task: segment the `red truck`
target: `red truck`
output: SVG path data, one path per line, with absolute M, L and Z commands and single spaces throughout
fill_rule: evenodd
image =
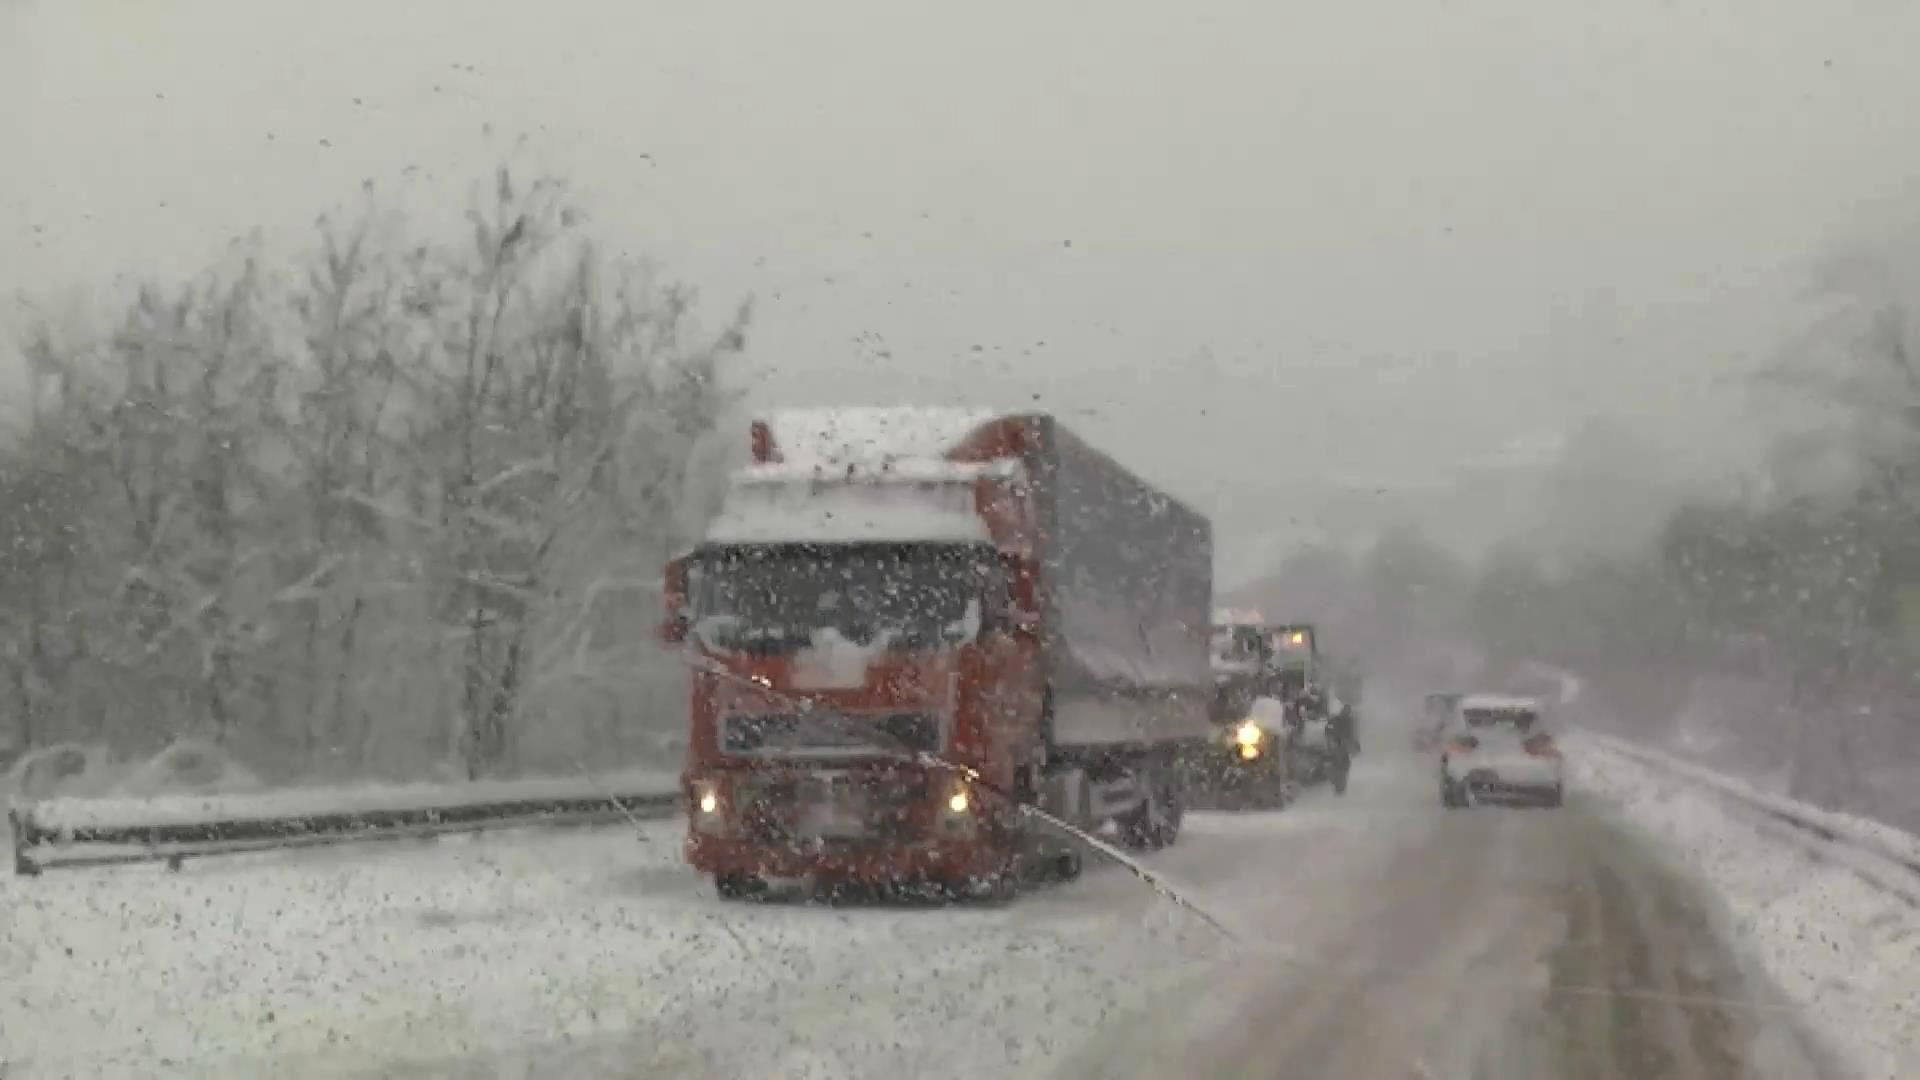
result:
M 761 891 L 772 881 L 929 885 L 963 894 L 1002 895 L 1036 865 L 1071 873 L 1078 864 L 1033 829 L 1024 802 L 1089 830 L 1113 825 L 1123 843 L 1147 848 L 1173 843 L 1182 821 L 1181 755 L 1208 739 L 1211 522 L 1076 438 L 1051 416 L 995 414 L 952 409 L 866 408 L 785 412 L 752 424 L 752 464 L 736 473 L 702 544 L 666 567 L 664 639 L 691 652 L 691 725 L 683 781 L 690 811 L 685 857 L 729 898 Z

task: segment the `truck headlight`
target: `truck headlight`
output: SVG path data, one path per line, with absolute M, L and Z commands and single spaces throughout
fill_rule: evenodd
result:
M 939 804 L 939 818 L 942 826 L 949 831 L 964 831 L 972 828 L 975 822 L 972 812 L 973 796 L 970 783 L 962 779 L 955 779 L 945 792 Z
M 692 785 L 693 821 L 695 829 L 704 833 L 717 833 L 723 831 L 725 824 L 718 781 L 710 780 L 699 780 Z
M 1235 741 L 1243 747 L 1257 747 L 1264 738 L 1265 734 L 1262 728 L 1252 720 L 1246 720 L 1235 730 Z

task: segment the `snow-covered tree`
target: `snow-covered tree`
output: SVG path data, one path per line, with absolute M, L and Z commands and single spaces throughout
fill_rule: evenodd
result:
M 502 168 L 471 212 L 461 241 L 419 235 L 371 197 L 357 214 L 321 218 L 317 249 L 302 258 L 272 259 L 257 241 L 239 245 L 223 266 L 183 288 L 143 288 L 109 332 L 81 341 L 42 326 L 23 343 L 33 379 L 26 429 L 0 452 L 0 688 L 23 746 L 77 738 L 141 754 L 182 736 L 204 737 L 273 771 L 412 773 L 444 765 L 470 776 L 644 753 L 680 723 L 679 671 L 649 640 L 660 561 L 700 525 L 715 459 L 705 449 L 736 399 L 730 367 L 745 350 L 746 307 L 703 335 L 692 291 L 659 281 L 650 266 L 604 257 L 563 185 L 547 179 L 521 186 Z

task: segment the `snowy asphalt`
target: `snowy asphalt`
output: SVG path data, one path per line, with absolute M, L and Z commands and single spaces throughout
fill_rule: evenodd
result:
M 1284 812 L 1193 814 L 1179 845 L 1149 861 L 1239 933 L 1233 943 L 1110 868 L 998 907 L 724 905 L 678 862 L 678 828 L 482 836 L 426 844 L 207 860 L 173 874 L 153 867 L 59 873 L 0 890 L 0 1071 L 7 1076 L 1223 1076 L 1434 1077 L 1831 1075 L 1776 992 L 1717 942 L 1710 906 L 1578 791 L 1563 810 L 1440 810 L 1427 765 L 1389 745 L 1361 759 L 1347 798 L 1316 789 Z

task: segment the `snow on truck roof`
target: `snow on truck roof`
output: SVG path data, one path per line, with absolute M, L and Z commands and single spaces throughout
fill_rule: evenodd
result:
M 778 410 L 766 418 L 774 444 L 786 463 L 808 469 L 874 463 L 890 459 L 938 459 L 984 424 L 1002 415 L 991 410 L 957 407 L 861 406 Z
M 928 467 L 860 474 L 850 479 L 787 464 L 750 467 L 736 473 L 721 511 L 707 529 L 707 540 L 718 543 L 947 542 L 990 542 L 991 537 L 977 509 L 971 479 L 986 470 L 983 466 L 928 462 Z
M 883 461 L 828 464 L 786 461 L 749 466 L 734 472 L 734 484 L 821 484 L 844 483 L 879 485 L 891 484 L 968 483 L 982 476 L 1013 476 L 1024 472 L 1024 466 L 1016 459 L 1001 459 L 989 462 L 958 462 L 937 458 L 902 458 Z

